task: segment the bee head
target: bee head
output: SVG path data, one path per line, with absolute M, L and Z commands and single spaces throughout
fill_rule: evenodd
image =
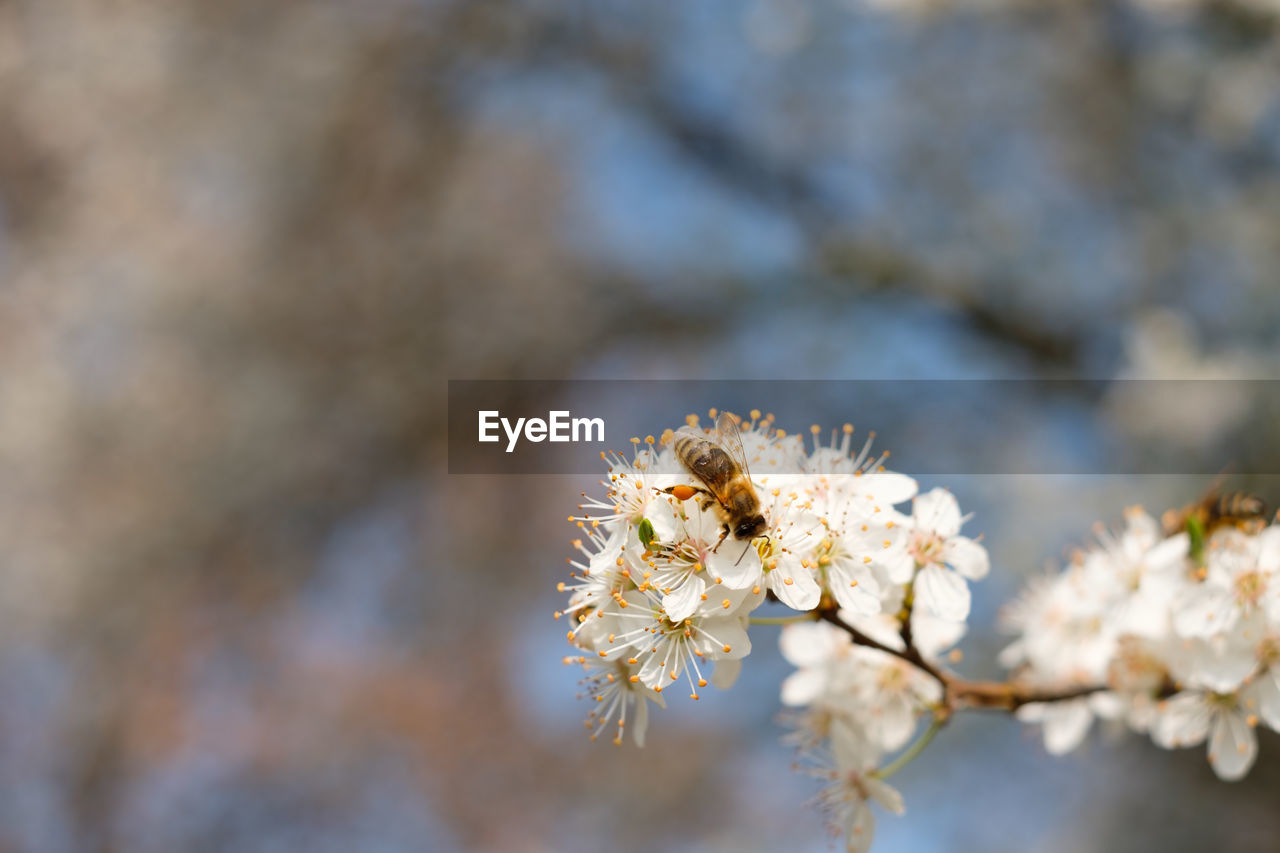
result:
M 736 539 L 743 540 L 751 540 L 763 534 L 767 528 L 767 523 L 762 515 L 756 514 L 745 519 L 736 526 L 734 530 L 734 535 Z

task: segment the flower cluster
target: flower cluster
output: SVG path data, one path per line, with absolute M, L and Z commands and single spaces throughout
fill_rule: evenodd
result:
M 772 418 L 753 411 L 748 419 L 737 420 L 742 456 L 766 523 L 764 534 L 746 542 L 729 535 L 716 492 L 680 460 L 674 434 L 634 441 L 631 455 L 608 454 L 607 495 L 582 503 L 583 515 L 571 517 L 581 530 L 571 581 L 559 586 L 570 598 L 557 617 L 567 620 L 575 653 L 564 660 L 585 668 L 584 693 L 595 702 L 585 724 L 593 737 L 609 728 L 618 744 L 627 730 L 642 745 L 650 702 L 665 708 L 664 689 L 685 683 L 693 700 L 708 683 L 728 687 L 752 647 L 746 631 L 752 611 L 770 598 L 792 609 L 831 615 L 892 650 L 910 646 L 932 660 L 962 637 L 970 607 L 968 581 L 983 578 L 990 564 L 984 547 L 960 533 L 965 520 L 953 495 L 939 488 L 920 495 L 914 479 L 884 469 L 886 455 L 872 457 L 870 439 L 855 449 L 849 424 L 824 443 L 816 426 L 809 441 L 774 428 Z M 896 655 L 852 644 L 848 634 L 823 622 L 789 625 L 782 634 L 784 654 L 801 669 L 783 685 L 783 702 L 797 708 L 790 737 L 806 765 L 832 782 L 821 798 L 856 850 L 871 839 L 870 800 L 899 813 L 902 799 L 876 775 L 884 756 L 901 748 L 915 731 L 918 716 L 939 702 L 938 681 Z M 699 428 L 691 415 L 688 434 L 720 443 L 722 434 Z
M 1017 712 L 1024 721 L 1042 723 L 1047 750 L 1062 754 L 1080 743 L 1095 717 L 1119 721 L 1165 748 L 1194 746 L 1208 740 L 1208 758 L 1219 778 L 1242 779 L 1256 759 L 1257 743 L 1253 729 L 1260 721 L 1280 731 L 1280 560 L 1280 527 L 1255 521 L 1173 522 L 1171 534 L 1142 509 L 1131 509 L 1120 532 L 1099 531 L 1099 544 L 1076 555 L 1065 571 L 1036 580 L 1005 613 L 1005 625 L 1018 636 L 1001 657 L 1021 682 L 1056 690 L 1082 689 L 1081 695 L 1066 702 L 1026 704 Z
M 593 700 L 586 724 L 593 739 L 607 729 L 618 744 L 626 731 L 642 746 L 651 704 L 665 708 L 665 689 L 684 683 L 695 701 L 707 684 L 728 687 L 752 647 L 746 628 L 753 622 L 783 622 L 782 653 L 796 668 L 781 687 L 797 763 L 827 783 L 819 799 L 852 852 L 868 849 L 875 825 L 871 804 L 901 814 L 904 802 L 884 780 L 918 754 L 955 711 L 976 707 L 1012 710 L 1022 721 L 1041 725 L 1047 750 L 1061 754 L 1079 745 L 1096 717 L 1145 733 L 1165 749 L 1208 743 L 1208 760 L 1223 780 L 1243 778 L 1256 759 L 1258 723 L 1280 730 L 1280 524 L 1267 525 L 1257 498 L 1205 501 L 1157 521 L 1140 509 L 1129 510 L 1119 532 L 1098 527 L 1096 545 L 1077 553 L 1065 570 L 1036 579 L 1001 617 L 1015 638 L 1000 657 L 1013 672 L 1009 682 L 966 681 L 943 665 L 956 662 L 970 607 L 969 581 L 985 577 L 990 564 L 984 546 L 960 532 L 966 520 L 952 494 L 939 488 L 921 494 L 913 478 L 884 469 L 886 454 L 872 458 L 869 441 L 855 449 L 848 424 L 824 443 L 816 426 L 809 441 L 774 428 L 772 418 L 753 411 L 747 420 L 721 416 L 715 429 L 701 429 L 694 415 L 680 432 L 634 441 L 632 453 L 607 455 L 606 495 L 582 503 L 570 581 L 559 586 L 569 599 L 560 613 L 575 651 L 564 661 L 584 668 L 583 693 Z M 751 617 L 769 599 L 800 613 L 790 617 Z M 923 716 L 932 724 L 913 742 Z
M 964 520 L 952 495 L 940 489 L 918 496 L 916 481 L 884 469 L 884 456 L 872 458 L 869 440 L 855 453 L 849 424 L 823 444 L 816 426 L 809 442 L 774 428 L 772 418 L 753 411 L 747 420 L 736 419 L 744 463 L 767 524 L 765 534 L 747 542 L 727 535 L 715 494 L 677 456 L 671 430 L 659 441 L 634 439 L 631 456 L 607 455 L 607 495 L 583 503 L 584 515 L 571 517 L 581 530 L 571 581 L 560 585 L 570 601 L 557 617 L 569 620 L 568 639 L 579 651 L 565 660 L 587 667 L 586 691 L 597 703 L 587 722 L 593 736 L 615 723 L 618 742 L 629 722 L 637 743 L 644 737 L 646 701 L 663 706 L 663 690 L 677 681 L 687 684 L 694 699 L 709 680 L 722 687 L 732 684 L 751 645 L 746 632 L 749 614 L 770 597 L 798 611 L 838 607 L 871 634 L 898 637 L 905 601 L 914 600 L 919 641 L 936 653 L 962 635 L 970 601 L 966 580 L 984 577 L 989 564 L 983 546 L 959 533 Z M 689 426 L 712 443 L 721 441 L 715 430 L 697 428 L 698 418 L 690 415 Z M 898 508 L 911 501 L 909 515 Z

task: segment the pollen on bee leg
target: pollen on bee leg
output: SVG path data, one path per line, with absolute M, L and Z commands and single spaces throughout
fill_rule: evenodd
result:
M 685 485 L 677 485 L 670 488 L 669 492 L 680 501 L 688 500 L 697 494 L 697 490 L 691 486 Z

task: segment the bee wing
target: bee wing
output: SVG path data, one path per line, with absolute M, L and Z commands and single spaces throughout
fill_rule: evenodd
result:
M 718 443 L 721 447 L 738 465 L 749 480 L 750 478 L 749 468 L 737 421 L 727 412 L 721 412 L 717 418 L 715 428 Z

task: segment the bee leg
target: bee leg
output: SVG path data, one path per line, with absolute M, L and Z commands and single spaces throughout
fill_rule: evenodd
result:
M 681 500 L 687 500 L 697 494 L 701 494 L 714 500 L 714 496 L 708 489 L 686 485 L 680 485 L 667 488 L 662 490 L 664 493 L 671 494 Z
M 716 544 L 712 549 L 712 553 L 716 553 L 721 545 L 728 535 L 730 531 L 729 525 L 725 524 L 722 528 L 722 532 L 720 537 Z

